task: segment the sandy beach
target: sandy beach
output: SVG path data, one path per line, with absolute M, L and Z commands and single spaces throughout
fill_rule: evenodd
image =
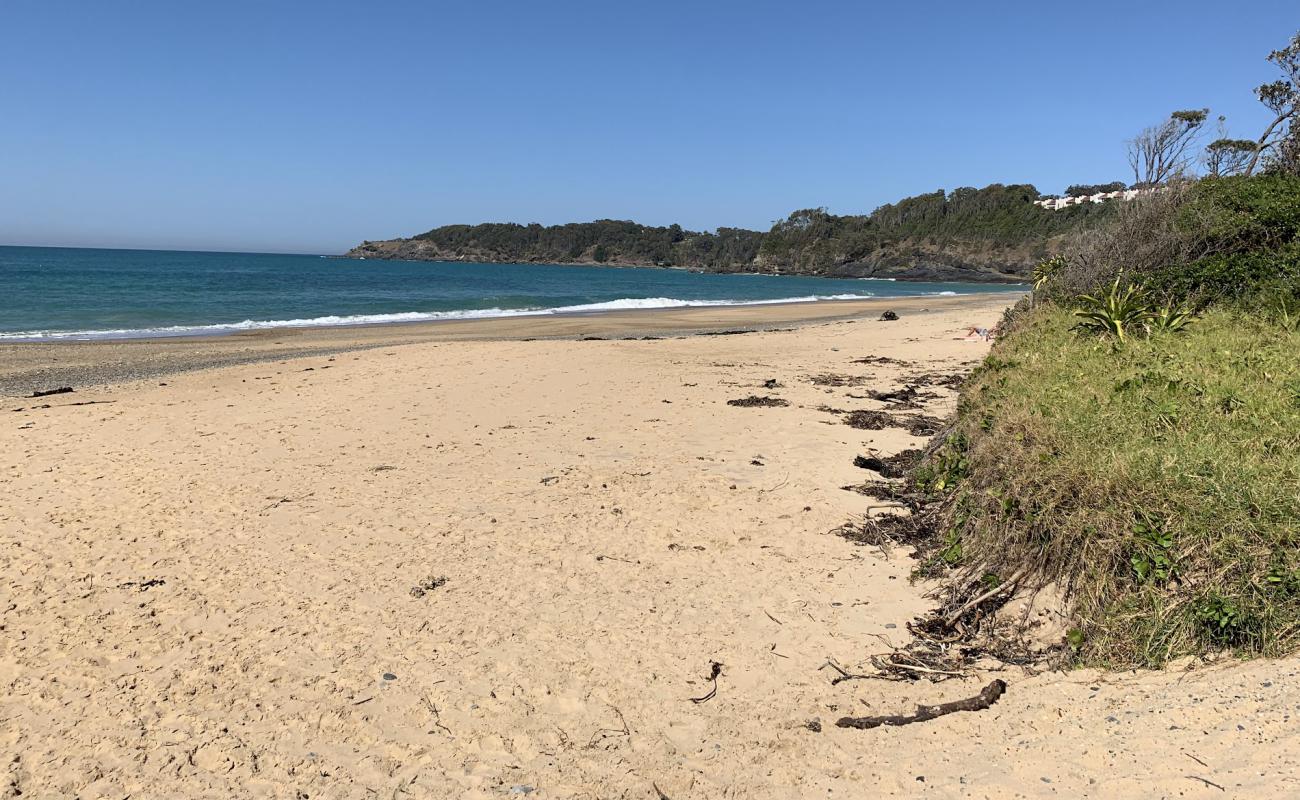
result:
M 971 307 L 971 302 L 993 302 L 999 309 L 1009 300 L 1003 295 L 974 298 L 940 296 L 617 311 L 599 313 L 523 316 L 400 324 L 328 327 L 284 328 L 227 335 L 140 339 L 0 344 L 0 395 L 18 396 L 64 385 L 100 384 L 162 376 L 176 372 L 321 355 L 424 342 L 517 340 L 532 339 L 637 338 L 778 329 L 794 324 L 879 315 L 886 309 L 904 313 L 925 313 Z
M 1297 659 L 1126 674 L 1041 673 L 1012 666 L 938 684 L 856 680 L 833 683 L 829 660 L 851 671 L 867 669 L 867 657 L 907 640 L 906 623 L 932 606 L 906 552 L 860 547 L 828 532 L 877 503 L 842 487 L 873 478 L 852 460 L 924 445 L 904 429 L 855 430 L 841 412 L 883 408 L 866 393 L 972 369 L 989 345 L 959 338 L 970 325 L 994 326 L 1008 299 L 1004 295 L 649 312 L 357 329 L 279 331 L 222 339 L 0 347 L 0 497 L 0 797 L 548 798 L 1041 797 L 1279 797 L 1300 793 Z M 973 695 L 994 676 L 1010 686 L 997 706 L 901 728 L 839 730 L 838 716 L 893 713 Z M 944 416 L 955 408 L 956 392 L 936 383 L 923 413 Z M 33 400 L 19 396 L 63 385 L 77 391 Z M 751 396 L 784 402 L 764 407 L 727 404 Z

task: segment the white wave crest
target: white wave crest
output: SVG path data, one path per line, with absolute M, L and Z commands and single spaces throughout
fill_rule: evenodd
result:
M 724 306 L 743 306 L 839 300 L 870 299 L 875 295 L 867 294 L 814 295 L 760 300 L 685 300 L 673 298 L 628 298 L 596 303 L 542 308 L 505 309 L 498 308 L 356 315 L 334 315 L 303 319 L 275 320 L 246 320 L 239 322 L 198 325 L 179 325 L 129 329 L 112 329 L 61 331 L 47 330 L 0 333 L 0 340 L 17 341 L 50 341 L 151 338 L 216 335 L 268 329 L 354 326 L 466 319 L 478 319 L 589 313 L 624 310 Z

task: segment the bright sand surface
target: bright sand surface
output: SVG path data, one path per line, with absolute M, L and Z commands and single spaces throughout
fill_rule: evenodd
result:
M 1006 299 L 983 297 L 913 308 L 899 322 L 877 322 L 880 304 L 770 332 L 629 341 L 426 341 L 195 371 L 35 400 L 8 399 L 0 423 L 0 797 L 573 798 L 1006 797 L 1286 797 L 1300 792 L 1300 686 L 1295 659 L 1138 674 L 997 672 L 1011 687 L 993 708 L 895 729 L 839 730 L 838 716 L 892 713 L 975 694 L 991 674 L 934 684 L 855 680 L 832 685 L 826 661 L 869 672 L 868 656 L 906 641 L 906 622 L 929 607 L 906 554 L 858 547 L 827 532 L 874 502 L 840 487 L 869 478 L 852 457 L 921 445 L 903 430 L 856 431 L 827 409 L 879 409 L 866 390 L 897 388 L 909 375 L 970 369 L 987 344 L 953 339 L 970 325 L 993 325 Z M 731 322 L 790 324 L 781 310 L 752 308 Z M 755 395 L 785 398 L 787 407 L 735 407 L 725 401 Z M 938 387 L 927 413 L 951 412 L 954 394 Z M 417 598 L 411 588 L 434 576 L 447 582 Z M 866 356 L 891 356 L 909 364 L 854 363 Z M 713 660 L 723 665 L 712 699 L 708 677 Z

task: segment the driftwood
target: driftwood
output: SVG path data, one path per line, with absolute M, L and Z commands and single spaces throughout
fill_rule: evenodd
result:
M 62 387 L 54 389 L 41 391 L 35 391 L 29 396 L 32 398 L 37 398 L 61 394 L 70 393 L 75 390 L 71 387 Z
M 959 711 L 977 711 L 986 709 L 995 704 L 1006 690 L 1005 682 L 996 678 L 976 696 L 968 699 L 935 705 L 919 705 L 915 714 L 909 716 L 903 715 L 860 717 L 843 717 L 836 722 L 837 727 L 845 728 L 868 729 L 883 726 L 900 726 L 917 722 L 927 721 Z

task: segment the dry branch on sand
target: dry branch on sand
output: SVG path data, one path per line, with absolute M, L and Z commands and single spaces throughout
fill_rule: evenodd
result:
M 996 679 L 991 682 L 976 696 L 962 700 L 934 705 L 922 705 L 917 707 L 917 711 L 911 715 L 898 715 L 859 717 L 844 717 L 835 722 L 838 727 L 845 728 L 868 729 L 883 726 L 899 726 L 931 720 L 960 711 L 977 711 L 989 708 L 1005 693 L 1007 686 L 1002 680 Z

